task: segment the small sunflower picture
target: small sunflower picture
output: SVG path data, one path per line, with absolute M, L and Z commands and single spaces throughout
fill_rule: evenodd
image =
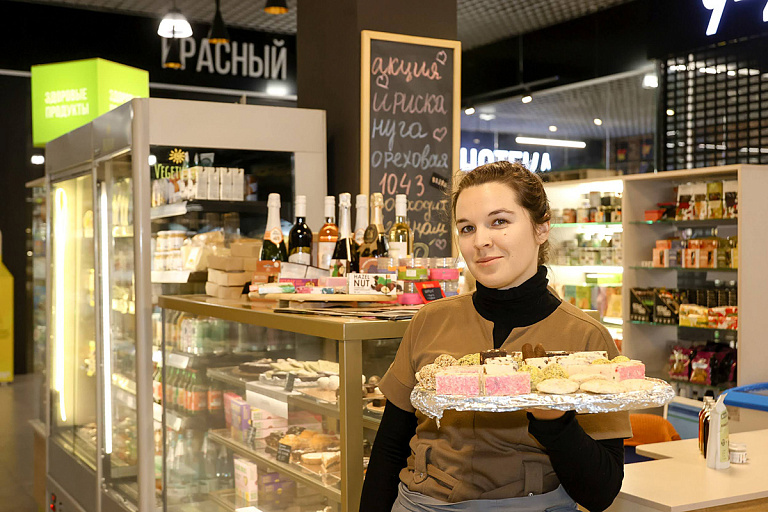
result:
M 169 160 L 177 165 L 183 163 L 185 159 L 185 152 L 180 149 L 172 149 L 169 154 Z

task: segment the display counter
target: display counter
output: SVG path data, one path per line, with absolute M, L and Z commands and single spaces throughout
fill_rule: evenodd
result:
M 768 429 L 731 434 L 730 441 L 747 445 L 748 462 L 744 464 L 731 464 L 729 469 L 719 470 L 707 468 L 705 459 L 699 452 L 696 439 L 641 445 L 636 448 L 638 454 L 658 460 L 626 465 L 622 489 L 614 504 L 609 508 L 608 512 L 649 512 L 654 511 L 677 512 L 697 511 L 716 512 L 736 511 L 743 512 L 768 511 Z

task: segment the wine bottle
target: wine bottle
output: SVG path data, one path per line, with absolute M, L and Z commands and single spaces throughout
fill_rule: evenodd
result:
M 319 233 L 318 254 L 318 266 L 325 269 L 329 268 L 338 237 L 338 229 L 335 222 L 335 196 L 326 196 L 324 204 L 324 213 L 325 223 L 321 228 Z
M 297 195 L 295 201 L 295 209 L 296 221 L 289 234 L 289 252 L 288 261 L 294 263 L 298 263 L 306 265 L 311 265 L 312 236 L 312 232 L 306 223 L 306 196 L 302 195 Z
M 350 217 L 351 201 L 351 194 L 342 192 L 339 196 L 339 233 L 330 264 L 331 276 L 344 276 L 351 272 L 358 272 L 358 247 L 351 233 L 351 221 Z
M 412 234 L 407 222 L 407 212 L 408 206 L 406 194 L 397 194 L 395 201 L 395 209 L 396 219 L 389 232 L 389 245 L 390 257 L 397 258 L 406 257 L 412 253 Z
M 260 255 L 260 260 L 283 261 L 288 261 L 286 247 L 280 224 L 280 196 L 276 193 L 271 193 L 268 197 L 268 212 L 266 228 Z
M 385 230 L 383 224 L 383 194 L 376 192 L 371 195 L 371 220 L 364 234 L 364 241 L 360 248 L 361 268 L 365 269 L 365 263 L 361 258 L 375 258 L 388 256 L 389 250 L 389 246 Z
M 368 221 L 368 200 L 366 194 L 358 194 L 356 197 L 356 214 L 354 238 L 355 241 L 359 246 L 363 244 L 365 231 Z

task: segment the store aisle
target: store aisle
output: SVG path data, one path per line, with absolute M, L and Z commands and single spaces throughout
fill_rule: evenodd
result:
M 35 512 L 36 506 L 33 497 L 33 432 L 28 422 L 38 416 L 39 375 L 28 374 L 15 377 L 15 383 L 0 387 L 0 512 Z

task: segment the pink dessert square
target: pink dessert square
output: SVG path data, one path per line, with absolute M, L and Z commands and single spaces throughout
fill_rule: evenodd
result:
M 436 386 L 436 394 L 441 395 L 480 396 L 480 373 L 448 373 L 442 372 L 437 374 L 435 378 Z
M 490 396 L 512 396 L 530 393 L 530 374 L 526 372 L 515 372 L 515 373 L 503 375 L 484 375 L 484 387 L 485 395 Z
M 636 361 L 628 361 L 630 362 L 616 363 L 616 366 L 614 376 L 614 380 L 622 381 L 629 379 L 641 379 L 645 378 L 645 366 L 642 362 Z

